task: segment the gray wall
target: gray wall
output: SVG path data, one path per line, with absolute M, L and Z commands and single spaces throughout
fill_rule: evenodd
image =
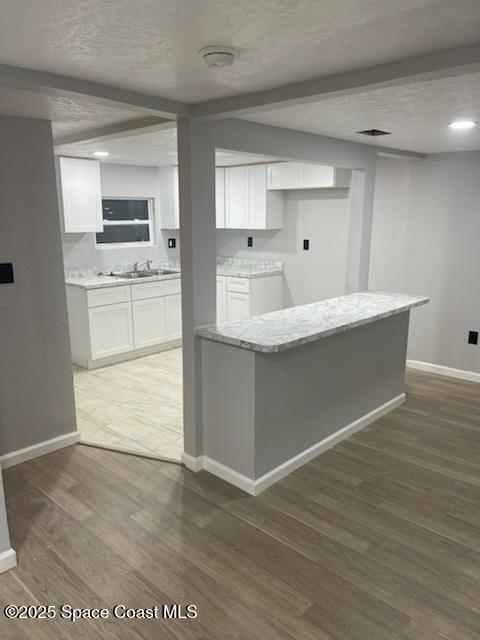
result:
M 15 283 L 0 286 L 0 455 L 76 430 L 71 360 L 70 354 L 60 231 L 51 129 L 49 121 L 9 117 L 0 117 L 0 210 L 1 222 L 0 245 L 0 262 L 13 262 L 15 272 Z
M 179 258 L 178 241 L 176 250 L 167 249 L 167 237 L 179 237 L 179 231 L 162 231 L 159 226 L 160 217 L 156 215 L 155 246 L 151 247 L 97 249 L 95 245 L 95 233 L 79 234 L 62 234 L 62 240 L 65 268 L 73 268 L 83 266 L 100 266 L 106 264 L 126 263 L 149 258 L 156 259 Z M 127 197 L 156 198 L 157 192 L 156 168 L 102 163 L 101 167 L 102 195 L 106 197 Z
M 222 256 L 280 260 L 284 261 L 284 306 L 294 306 L 344 294 L 345 292 L 350 203 L 347 189 L 336 190 L 306 190 L 285 192 L 284 228 L 280 231 L 230 230 L 217 230 L 217 254 Z M 303 239 L 310 239 L 310 251 L 303 251 Z M 247 236 L 253 236 L 253 248 L 247 248 Z
M 378 162 L 374 212 L 369 286 L 373 289 L 425 294 L 431 296 L 431 303 L 417 310 L 412 317 L 408 357 L 412 359 L 480 373 L 480 347 L 467 345 L 467 333 L 469 329 L 480 330 L 480 300 L 478 278 L 480 267 L 480 153 L 430 155 L 424 160 L 409 161 L 381 158 Z

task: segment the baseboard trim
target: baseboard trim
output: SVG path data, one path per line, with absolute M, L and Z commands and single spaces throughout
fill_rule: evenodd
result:
M 480 373 L 466 370 L 458 369 L 436 364 L 414 360 L 407 360 L 406 367 L 426 372 L 455 378 L 472 382 L 480 383 Z
M 11 548 L 6 551 L 0 554 L 0 574 L 13 568 L 17 565 L 17 559 L 16 552 Z
M 278 466 L 257 479 L 250 478 L 206 456 L 193 457 L 184 453 L 182 459 L 186 467 L 195 472 L 205 470 L 239 488 L 253 496 L 259 495 L 263 491 L 289 474 L 325 451 L 331 448 L 346 438 L 390 412 L 402 404 L 406 396 L 402 393 L 317 443 Z
M 0 467 L 4 469 L 11 467 L 69 446 L 77 443 L 80 439 L 80 432 L 77 431 L 62 435 L 10 453 L 0 456 Z

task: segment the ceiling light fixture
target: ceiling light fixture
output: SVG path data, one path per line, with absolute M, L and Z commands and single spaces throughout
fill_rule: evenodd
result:
M 476 126 L 476 122 L 472 120 L 457 120 L 459 121 L 454 121 L 449 124 L 449 127 L 453 129 L 460 130 L 465 130 L 470 129 Z
M 105 151 L 97 151 L 93 152 L 93 155 L 97 157 L 106 157 L 110 155 L 109 152 Z
M 238 57 L 240 53 L 237 49 L 231 47 L 220 45 L 203 47 L 198 53 L 202 56 L 208 68 L 213 68 L 231 66 Z

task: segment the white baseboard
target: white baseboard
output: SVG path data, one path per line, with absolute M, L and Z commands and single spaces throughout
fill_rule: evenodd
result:
M 195 472 L 205 470 L 239 488 L 251 495 L 256 496 L 267 488 L 325 451 L 331 448 L 346 438 L 385 415 L 399 406 L 404 402 L 406 395 L 402 393 L 394 398 L 317 443 L 258 478 L 252 479 L 206 456 L 193 457 L 183 453 L 183 461 L 186 467 Z
M 459 369 L 449 367 L 421 361 L 411 360 L 407 360 L 406 364 L 408 368 L 410 368 L 426 372 L 451 377 L 468 381 L 480 383 L 480 373 Z
M 0 573 L 2 573 L 13 568 L 17 565 L 17 558 L 16 553 L 11 547 L 10 549 L 0 554 Z
M 0 456 L 0 467 L 4 469 L 8 468 L 47 454 L 68 446 L 75 444 L 80 440 L 80 432 L 77 431 L 62 435 L 10 453 Z

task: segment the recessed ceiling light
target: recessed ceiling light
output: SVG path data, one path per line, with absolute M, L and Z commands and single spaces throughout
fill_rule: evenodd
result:
M 93 155 L 99 157 L 105 157 L 109 156 L 109 152 L 105 151 L 97 151 L 93 152 Z
M 457 120 L 459 121 L 454 121 L 449 124 L 449 127 L 453 129 L 463 130 L 466 129 L 470 129 L 476 126 L 477 122 L 470 120 Z

